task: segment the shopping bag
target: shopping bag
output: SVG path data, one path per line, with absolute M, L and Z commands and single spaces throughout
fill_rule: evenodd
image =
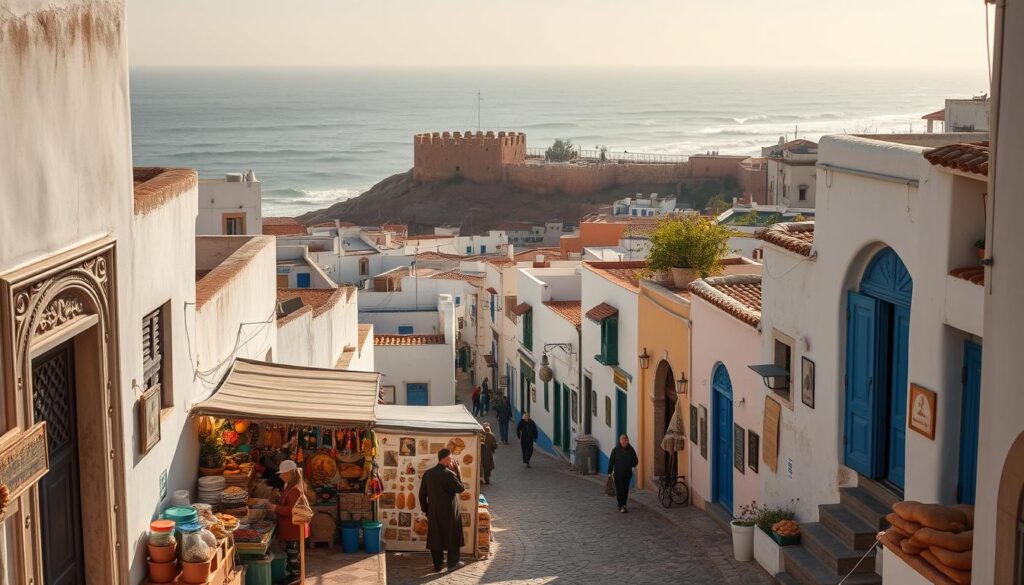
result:
M 293 523 L 298 525 L 309 524 L 313 516 L 313 512 L 310 505 L 306 492 L 304 481 L 302 481 L 301 469 L 297 471 L 300 475 L 299 490 L 300 488 L 300 495 L 293 508 L 292 513 Z
M 605 485 L 605 492 L 607 496 L 612 497 L 616 496 L 616 490 L 614 482 L 612 475 L 608 475 Z

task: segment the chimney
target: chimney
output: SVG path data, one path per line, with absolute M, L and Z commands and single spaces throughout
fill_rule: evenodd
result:
M 448 294 L 438 294 L 439 331 L 444 334 L 446 343 L 455 346 L 456 322 L 455 307 L 452 295 Z
M 546 268 L 550 267 L 550 263 L 543 254 L 537 254 L 534 259 L 533 268 Z

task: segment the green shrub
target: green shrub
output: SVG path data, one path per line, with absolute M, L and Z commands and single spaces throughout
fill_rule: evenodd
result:
M 691 268 L 703 278 L 722 272 L 721 257 L 726 253 L 731 230 L 707 218 L 696 216 L 686 216 L 681 218 L 675 217 L 663 220 L 651 236 L 652 245 L 647 260 L 647 271 L 651 273 L 665 271 L 675 268 Z

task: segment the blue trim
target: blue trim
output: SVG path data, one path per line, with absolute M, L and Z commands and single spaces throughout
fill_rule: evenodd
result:
M 957 499 L 959 503 L 975 505 L 977 470 L 978 438 L 980 407 L 982 348 L 979 344 L 967 340 L 964 347 L 964 378 L 960 430 L 960 448 L 958 468 L 958 480 Z
M 712 500 L 721 504 L 729 513 L 733 512 L 733 448 L 733 390 L 728 370 L 722 363 L 718 363 L 714 369 L 712 388 Z
M 848 294 L 848 303 L 845 406 L 844 419 L 844 461 L 846 465 L 868 477 L 876 477 L 875 465 L 877 440 L 876 423 L 876 404 L 874 382 L 876 377 L 877 357 L 878 300 L 851 290 Z
M 896 305 L 910 307 L 912 298 L 913 281 L 905 265 L 893 249 L 885 248 L 873 257 L 861 279 L 861 292 Z

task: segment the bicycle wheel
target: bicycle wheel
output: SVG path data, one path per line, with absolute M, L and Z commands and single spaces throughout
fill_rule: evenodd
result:
M 668 508 L 672 507 L 673 499 L 673 489 L 663 485 L 659 489 L 659 499 L 663 507 Z
M 689 491 L 688 487 L 684 481 L 678 480 L 674 486 L 666 491 L 670 500 L 670 506 L 672 502 L 679 505 L 686 505 L 689 497 Z

